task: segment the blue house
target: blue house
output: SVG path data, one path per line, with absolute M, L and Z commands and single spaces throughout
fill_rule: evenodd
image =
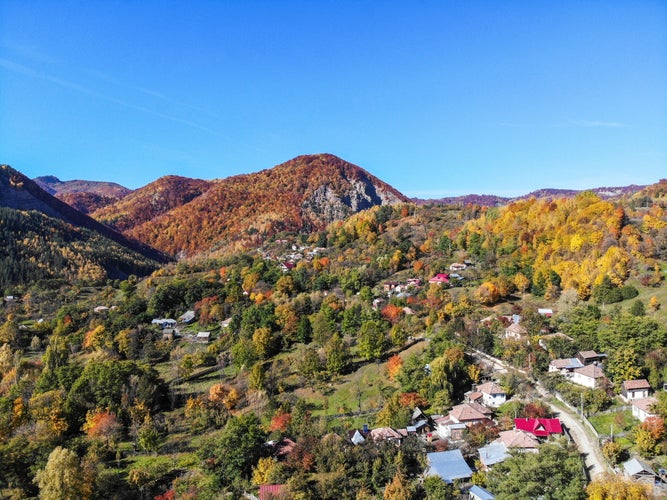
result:
M 464 459 L 460 450 L 456 449 L 439 452 L 433 452 L 427 454 L 428 467 L 426 473 L 427 476 L 434 475 L 438 476 L 448 483 L 452 483 L 456 479 L 470 479 L 473 472 Z

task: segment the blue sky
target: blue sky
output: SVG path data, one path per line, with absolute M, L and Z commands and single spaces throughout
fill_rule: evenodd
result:
M 302 154 L 329 152 L 364 168 L 408 195 L 426 198 L 473 193 L 520 195 L 541 187 L 580 188 L 653 183 L 667 176 L 667 2 L 661 1 L 361 1 L 77 1 L 3 0 L 0 4 L 0 162 L 9 164 L 31 177 L 51 174 L 63 179 L 109 180 L 135 189 L 167 174 L 209 179 L 263 170 Z

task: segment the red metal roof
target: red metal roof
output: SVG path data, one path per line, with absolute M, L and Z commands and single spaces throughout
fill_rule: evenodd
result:
M 560 420 L 555 418 L 550 419 L 542 418 L 533 419 L 525 418 L 515 418 L 515 428 L 521 430 L 532 433 L 534 435 L 540 437 L 547 437 L 552 434 L 562 434 L 563 432 L 562 426 Z

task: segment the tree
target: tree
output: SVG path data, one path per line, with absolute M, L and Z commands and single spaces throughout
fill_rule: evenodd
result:
M 638 299 L 633 302 L 633 303 L 629 310 L 629 313 L 634 316 L 643 316 L 646 314 L 646 310 L 643 302 L 639 299 Z
M 388 359 L 387 364 L 387 369 L 388 375 L 391 380 L 394 380 L 397 374 L 400 372 L 403 365 L 403 359 L 397 355 L 393 355 Z
M 401 469 L 399 468 L 390 483 L 386 487 L 383 494 L 383 500 L 410 500 L 411 496 L 411 492 L 408 484 Z
M 586 488 L 586 492 L 588 495 L 588 500 L 650 500 L 654 498 L 650 485 L 639 483 L 631 480 L 627 480 L 617 475 L 606 474 L 603 477 L 594 479 Z
M 347 368 L 349 361 L 349 354 L 347 346 L 339 334 L 335 333 L 325 346 L 325 362 L 327 371 L 333 375 L 338 375 L 343 373 Z
M 214 471 L 223 485 L 229 485 L 236 479 L 249 479 L 253 468 L 257 463 L 263 451 L 266 434 L 262 429 L 260 421 L 254 413 L 236 416 L 229 420 L 222 433 L 205 441 L 199 452 L 199 456 L 203 459 L 206 465 Z
M 82 429 L 90 438 L 96 439 L 101 438 L 105 440 L 108 445 L 114 442 L 120 435 L 123 429 L 123 425 L 118 419 L 115 414 L 106 410 L 89 411 L 86 417 L 86 421 Z
M 563 442 L 542 444 L 538 453 L 530 453 L 512 452 L 510 457 L 503 462 L 495 465 L 488 474 L 488 487 L 496 496 L 498 500 L 521 498 L 541 498 L 559 500 L 577 500 L 585 498 L 584 489 L 585 483 L 579 455 L 576 449 L 566 447 Z
M 497 286 L 493 283 L 489 282 L 484 282 L 475 292 L 476 299 L 483 305 L 493 305 L 498 301 L 500 297 L 500 293 Z
M 423 482 L 423 487 L 426 494 L 426 500 L 449 500 L 454 498 L 453 485 L 445 482 L 441 477 L 434 475 L 430 475 L 425 478 Z
M 381 322 L 376 320 L 368 320 L 363 323 L 359 332 L 358 348 L 360 356 L 366 360 L 379 359 L 383 354 L 385 346 L 385 334 Z
M 79 459 L 74 452 L 62 447 L 58 446 L 49 455 L 45 468 L 39 471 L 36 475 L 34 481 L 39 486 L 39 498 L 43 500 L 78 500 L 86 498 L 84 484 L 84 476 Z

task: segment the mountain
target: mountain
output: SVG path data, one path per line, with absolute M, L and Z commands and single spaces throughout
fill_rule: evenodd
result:
M 168 185 L 178 193 L 162 193 L 160 199 L 175 201 L 189 189 L 202 189 L 202 193 L 183 204 L 160 213 L 159 209 L 151 213 L 153 196 L 158 192 L 155 185 L 146 186 L 122 200 L 95 213 L 95 217 L 124 231 L 128 235 L 172 255 L 189 256 L 252 246 L 282 231 L 305 232 L 324 229 L 327 224 L 373 206 L 409 201 L 404 195 L 359 167 L 330 154 L 300 156 L 280 165 L 256 173 L 235 176 L 192 187 L 182 179 L 170 178 L 159 180 L 157 185 Z M 147 216 L 139 224 L 132 226 L 134 218 L 140 213 Z M 156 204 L 162 208 L 169 208 L 170 202 Z
M 96 220 L 112 226 L 120 231 L 126 231 L 145 223 L 159 216 L 188 203 L 202 194 L 212 186 L 214 182 L 175 176 L 165 176 L 133 192 L 115 203 L 95 211 L 92 215 Z
M 33 179 L 42 189 L 83 213 L 88 214 L 123 198 L 133 191 L 114 182 L 78 180 L 62 181 L 57 177 L 52 176 L 44 176 Z
M 516 197 L 504 197 L 493 195 L 484 195 L 472 194 L 453 197 L 446 197 L 435 199 L 428 199 L 412 198 L 411 201 L 419 205 L 432 204 L 461 205 L 501 206 L 519 200 L 534 198 L 538 199 L 549 198 L 571 198 L 582 192 L 587 191 L 593 192 L 602 199 L 616 199 L 626 196 L 632 195 L 642 190 L 647 186 L 633 185 L 628 186 L 614 187 L 601 187 L 582 190 L 547 188 L 536 190 L 524 195 Z
M 48 240 L 49 231 L 46 227 L 50 226 L 53 231 L 52 238 L 61 240 L 65 243 L 77 241 L 84 242 L 93 239 L 97 240 L 101 238 L 107 241 L 107 245 L 125 253 L 137 254 L 132 259 L 151 262 L 154 268 L 158 262 L 165 263 L 169 259 L 157 250 L 130 238 L 78 211 L 45 191 L 36 183 L 18 171 L 3 164 L 0 168 L 0 207 L 21 212 L 15 218 L 20 218 L 34 211 L 40 213 L 39 223 L 34 220 L 28 224 L 34 226 L 42 225 L 45 227 L 36 231 Z M 6 220 L 2 219 L 3 243 L 6 251 L 4 257 L 7 257 L 7 246 L 19 236 L 15 231 L 7 228 Z M 110 270 L 117 268 L 118 263 L 111 261 L 97 263 Z M 84 235 L 79 235 L 83 231 Z

